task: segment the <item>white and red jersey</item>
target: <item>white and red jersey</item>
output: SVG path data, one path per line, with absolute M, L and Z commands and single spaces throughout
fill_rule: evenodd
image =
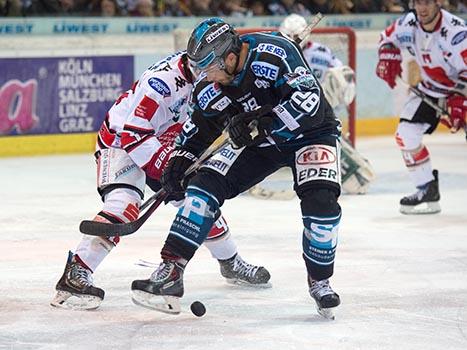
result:
M 317 42 L 308 42 L 305 48 L 302 50 L 305 58 L 311 69 L 316 78 L 321 81 L 329 68 L 338 67 L 342 66 L 342 62 L 334 55 L 330 48 Z
M 170 56 L 148 68 L 131 88 L 120 96 L 108 112 L 105 120 L 99 131 L 97 145 L 97 149 L 113 147 L 123 148 L 137 165 L 144 169 L 154 161 L 153 156 L 164 147 L 171 146 L 175 138 L 180 132 L 183 124 L 187 118 L 188 99 L 193 86 L 190 77 L 186 77 L 182 62 L 183 51 Z
M 467 30 L 463 19 L 455 16 L 441 8 L 441 17 L 432 33 L 425 31 L 417 20 L 415 13 L 409 12 L 396 21 L 381 34 L 380 46 L 390 43 L 401 49 L 406 49 L 415 59 L 420 68 L 422 81 L 419 85 L 420 90 L 433 97 L 444 97 L 448 95 L 454 90 L 463 90 L 467 81 Z

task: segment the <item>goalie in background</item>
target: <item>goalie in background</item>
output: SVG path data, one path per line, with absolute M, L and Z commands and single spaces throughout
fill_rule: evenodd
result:
M 308 40 L 303 43 L 299 43 L 301 47 L 305 58 L 316 78 L 320 81 L 325 95 L 329 103 L 334 110 L 338 110 L 344 108 L 351 104 L 355 97 L 356 92 L 355 79 L 355 74 L 351 67 L 345 65 L 335 56 L 330 48 L 320 43 Z M 342 187 L 347 194 L 365 194 L 371 182 L 375 177 L 373 169 L 367 160 L 359 153 L 356 150 L 346 138 L 342 136 L 341 141 L 341 157 Z M 307 23 L 304 17 L 296 14 L 291 14 L 284 19 L 279 28 L 280 32 L 287 37 L 295 41 L 298 39 L 299 34 L 303 32 L 307 27 Z
M 413 92 L 409 94 L 401 113 L 396 135 L 396 141 L 412 181 L 417 190 L 413 194 L 403 197 L 400 201 L 400 212 L 404 214 L 429 214 L 441 212 L 438 179 L 438 171 L 432 169 L 430 154 L 427 147 L 423 143 L 423 135 L 432 133 L 437 127 L 440 121 L 449 127 L 452 133 L 465 128 L 467 111 L 466 87 L 467 83 L 467 39 L 467 32 L 464 20 L 442 9 L 440 0 L 413 0 L 414 10 L 404 15 L 382 32 L 378 51 L 379 59 L 376 69 L 377 76 L 386 82 L 391 89 L 395 87 L 397 79 L 401 76 L 401 49 L 406 49 L 420 67 L 421 81 L 416 88 L 429 100 L 448 111 L 449 115 L 443 117 L 420 96 Z

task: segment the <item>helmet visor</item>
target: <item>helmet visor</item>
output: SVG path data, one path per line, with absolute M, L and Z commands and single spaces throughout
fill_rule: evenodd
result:
M 189 66 L 196 76 L 198 76 L 203 73 L 207 74 L 213 72 L 217 70 L 224 70 L 225 66 L 223 59 L 219 57 L 215 57 L 214 53 L 212 51 L 207 57 L 202 60 L 197 62 L 190 59 L 188 59 Z

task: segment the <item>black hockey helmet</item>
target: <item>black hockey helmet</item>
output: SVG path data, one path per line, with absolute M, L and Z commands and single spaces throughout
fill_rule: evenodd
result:
M 196 26 L 191 35 L 187 47 L 187 53 L 191 68 L 196 72 L 200 72 L 216 62 L 221 70 L 225 70 L 225 57 L 232 52 L 238 56 L 240 52 L 242 44 L 238 34 L 231 25 L 225 22 L 221 18 L 215 17 L 203 21 Z

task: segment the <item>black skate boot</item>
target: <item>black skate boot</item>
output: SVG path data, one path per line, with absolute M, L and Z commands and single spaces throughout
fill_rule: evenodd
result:
M 180 299 L 184 293 L 183 279 L 184 265 L 176 261 L 164 260 L 159 266 L 151 275 L 149 279 L 143 280 L 136 280 L 132 282 L 132 299 L 135 304 L 169 314 L 180 314 Z
M 270 275 L 267 269 L 261 266 L 252 265 L 244 261 L 237 253 L 232 257 L 226 260 L 219 260 L 221 275 L 226 279 L 228 283 L 247 285 L 257 287 L 270 287 L 270 283 L 267 282 L 270 280 Z
M 334 292 L 330 286 L 328 279 L 318 281 L 314 280 L 309 277 L 308 280 L 309 288 L 309 292 L 311 296 L 315 301 L 317 306 L 317 310 L 320 315 L 326 318 L 330 319 L 334 319 L 333 309 L 337 307 L 340 303 L 340 299 L 339 295 Z
M 101 289 L 94 286 L 92 278 L 92 272 L 84 266 L 83 267 L 70 250 L 64 272 L 62 276 L 56 285 L 56 294 L 50 305 L 55 307 L 82 310 L 89 310 L 98 308 L 104 298 L 105 292 Z
M 432 214 L 440 212 L 441 210 L 439 202 L 440 198 L 439 189 L 438 174 L 438 170 L 433 170 L 433 175 L 435 179 L 418 188 L 417 192 L 411 195 L 404 197 L 400 200 L 400 212 L 403 214 Z

